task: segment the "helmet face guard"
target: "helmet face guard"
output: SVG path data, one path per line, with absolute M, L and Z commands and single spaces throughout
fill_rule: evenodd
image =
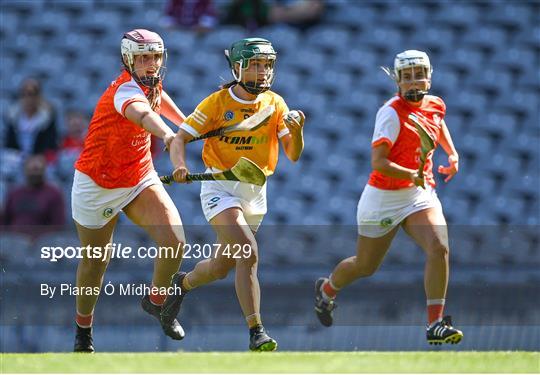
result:
M 142 85 L 146 87 L 151 88 L 156 87 L 159 83 L 163 81 L 166 73 L 166 66 L 167 55 L 165 50 L 163 54 L 159 54 L 161 61 L 161 65 L 157 66 L 156 64 L 156 75 L 146 75 L 145 68 L 134 69 L 134 65 L 130 72 L 136 81 Z M 140 55 L 144 55 L 148 53 L 144 53 Z M 135 58 L 138 54 L 134 54 Z
M 235 65 L 238 67 L 238 73 L 237 75 L 234 68 L 232 72 L 235 79 L 245 90 L 251 94 L 257 95 L 270 89 L 275 77 L 274 72 L 275 57 L 273 57 L 266 55 L 256 55 L 248 60 L 248 65 L 244 67 L 241 61 Z M 253 70 L 249 72 L 250 64 L 252 64 L 256 62 L 257 64 Z M 262 64 L 263 72 L 258 72 Z
M 274 70 L 277 55 L 270 42 L 264 39 L 258 38 L 247 38 L 239 41 L 233 44 L 230 49 L 225 51 L 226 56 L 233 76 L 236 82 L 248 92 L 253 95 L 257 95 L 270 89 L 275 77 Z M 264 69 L 263 73 L 257 70 Z M 255 69 L 251 67 L 255 64 Z
M 427 86 L 429 89 L 431 82 L 431 76 L 430 72 L 427 67 L 421 67 L 423 73 L 418 74 L 417 68 L 413 67 L 401 69 L 398 73 L 398 84 L 412 84 L 419 83 L 423 86 Z M 403 93 L 404 98 L 410 101 L 417 102 L 423 99 L 424 96 L 428 94 L 428 90 L 423 90 L 416 88 L 412 88 Z M 407 78 L 404 76 L 408 73 Z M 417 75 L 421 76 L 417 78 Z
M 394 61 L 394 68 L 381 67 L 396 83 L 401 90 L 401 84 L 409 84 L 420 83 L 424 86 L 428 86 L 425 90 L 414 88 L 408 90 L 402 94 L 406 100 L 416 102 L 420 101 L 428 92 L 431 85 L 431 75 L 433 70 L 429 58 L 425 52 L 414 50 L 407 50 L 397 55 Z M 422 73 L 418 74 L 418 68 L 422 68 Z
M 136 29 L 124 34 L 121 44 L 121 52 L 123 64 L 137 82 L 146 87 L 151 88 L 156 87 L 164 78 L 166 70 L 166 65 L 167 55 L 162 38 L 157 33 L 143 29 Z M 161 63 L 158 67 L 156 64 L 156 73 L 153 75 L 148 75 L 140 69 L 135 69 L 135 57 L 141 55 L 159 55 L 161 58 Z

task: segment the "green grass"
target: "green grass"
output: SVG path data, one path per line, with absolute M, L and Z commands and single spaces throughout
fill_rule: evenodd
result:
M 179 352 L 177 353 L 111 353 L 85 354 L 59 353 L 29 354 L 16 354 L 0 353 L 0 373 L 51 373 L 147 373 L 151 372 L 176 373 L 188 372 L 193 373 L 255 373 L 259 372 L 270 373 L 286 372 L 291 373 L 359 373 L 503 373 L 540 373 L 540 352 L 313 352 L 231 353 L 189 353 Z

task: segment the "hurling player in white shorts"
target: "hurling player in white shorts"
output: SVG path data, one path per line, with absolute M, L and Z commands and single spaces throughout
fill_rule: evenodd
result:
M 400 226 L 426 253 L 425 282 L 428 321 L 427 339 L 430 344 L 457 343 L 463 338 L 462 332 L 452 327 L 450 317 L 443 317 L 449 270 L 449 252 L 447 228 L 440 201 L 435 192 L 435 183 L 432 172 L 432 160 L 433 150 L 428 153 L 423 172 L 423 178 L 419 176 L 421 145 L 418 132 L 407 116 L 412 113 L 421 120 L 423 127 L 435 142 L 436 147 L 439 143 L 448 155 L 449 166 L 438 168 L 439 173 L 447 175 L 446 183 L 458 172 L 458 155 L 444 120 L 446 106 L 441 98 L 427 94 L 431 84 L 432 67 L 426 53 L 414 50 L 408 50 L 396 55 L 393 69 L 385 68 L 386 72 L 396 81 L 399 91 L 379 109 L 376 118 L 371 157 L 373 171 L 359 201 L 357 210 L 358 230 L 357 254 L 341 261 L 328 278 L 319 278 L 316 283 L 315 311 L 322 324 L 326 326 L 332 325 L 337 292 L 357 279 L 370 276 L 378 269 Z
M 246 38 L 234 43 L 226 53 L 235 80 L 203 100 L 181 126 L 173 144 L 179 143 L 183 147 L 185 142 L 217 128 L 233 125 L 269 107 L 275 109 L 271 116 L 260 126 L 248 132 L 234 132 L 230 135 L 206 139 L 203 151 L 203 158 L 206 166 L 213 171 L 230 169 L 242 156 L 248 158 L 260 167 L 268 177 L 272 174 L 277 164 L 280 140 L 287 157 L 292 161 L 298 160 L 303 150 L 303 134 L 304 116 L 300 111 L 297 118 L 288 118 L 289 110 L 283 98 L 270 90 L 273 81 L 276 53 L 268 40 L 257 38 Z M 232 269 L 236 269 L 235 284 L 238 299 L 250 332 L 250 349 L 254 351 L 271 351 L 277 348 L 277 342 L 267 335 L 263 326 L 260 311 L 260 289 L 257 275 L 258 251 L 255 233 L 266 211 L 266 185 L 261 187 L 246 183 L 225 181 L 208 181 L 202 183 L 201 202 L 204 214 L 216 233 L 221 246 L 211 258 L 199 262 L 192 271 L 175 275 L 172 282 L 187 291 L 225 277 Z M 169 296 L 165 302 L 161 319 L 174 319 L 180 309 L 183 296 Z M 180 159 L 175 162 L 174 179 L 184 183 L 187 170 L 184 159 Z M 244 251 L 238 252 L 240 246 Z
M 143 29 L 137 29 L 126 33 L 121 40 L 121 54 L 124 68 L 99 99 L 90 123 L 83 150 L 75 165 L 75 173 L 72 191 L 72 214 L 82 246 L 100 250 L 104 254 L 113 237 L 113 233 L 121 210 L 134 223 L 143 228 L 156 241 L 158 246 L 174 248 L 174 252 L 155 260 L 151 292 L 142 299 L 141 305 L 145 311 L 160 320 L 161 307 L 166 297 L 163 290 L 169 286 L 171 277 L 179 269 L 185 239 L 179 212 L 160 181 L 154 169 L 150 148 L 152 135 L 164 140 L 166 145 L 170 145 L 176 134 L 161 120 L 160 114 L 179 126 L 183 121 L 184 115 L 162 88 L 166 54 L 162 38 L 157 33 Z M 94 310 L 111 255 L 110 250 L 103 259 L 99 254 L 89 254 L 85 251 L 77 270 L 76 286 L 80 292 L 76 294 L 76 335 L 74 352 L 94 352 L 92 332 Z M 184 331 L 177 321 L 172 321 L 162 329 L 171 338 L 179 340 L 184 337 Z M 177 149 L 171 149 L 171 159 L 176 155 Z

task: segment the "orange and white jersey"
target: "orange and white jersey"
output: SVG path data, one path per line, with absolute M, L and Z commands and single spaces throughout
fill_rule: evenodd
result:
M 151 134 L 142 128 L 125 118 L 125 110 L 128 105 L 134 102 L 148 102 L 146 96 L 148 89 L 139 85 L 126 70 L 114 81 L 110 85 L 99 100 L 90 123 L 88 133 L 85 139 L 83 151 L 75 164 L 76 169 L 92 178 L 95 183 L 104 188 L 110 189 L 131 187 L 135 186 L 154 169 L 150 152 L 151 140 Z M 161 94 L 162 88 L 160 84 L 159 89 Z
M 193 136 L 197 137 L 215 129 L 234 125 L 260 111 L 264 108 L 271 105 L 275 106 L 275 110 L 268 120 L 258 127 L 251 131 L 233 132 L 220 137 L 206 138 L 202 154 L 204 163 L 208 167 L 224 170 L 230 168 L 242 157 L 247 157 L 259 166 L 267 176 L 273 173 L 278 162 L 279 144 L 278 139 L 290 132 L 283 122 L 283 117 L 289 110 L 282 97 L 271 91 L 267 91 L 261 94 L 253 101 L 247 101 L 236 97 L 231 88 L 215 92 L 202 101 L 191 115 L 179 127 Z
M 398 95 L 386 102 L 379 110 L 377 114 L 374 133 L 372 141 L 372 148 L 386 142 L 390 148 L 389 160 L 403 167 L 415 170 L 419 168 L 421 151 L 420 140 L 415 126 L 408 121 L 409 114 L 414 113 L 420 118 L 425 129 L 435 141 L 435 147 L 437 147 L 440 135 L 442 123 L 446 112 L 446 106 L 442 99 L 436 96 L 426 95 L 420 107 L 411 106 L 405 99 Z M 410 180 L 389 177 L 377 171 L 372 171 L 367 184 L 381 189 L 394 190 L 415 186 Z M 434 188 L 435 182 L 432 171 L 433 164 L 432 157 L 434 149 L 428 154 L 424 169 L 425 181 Z

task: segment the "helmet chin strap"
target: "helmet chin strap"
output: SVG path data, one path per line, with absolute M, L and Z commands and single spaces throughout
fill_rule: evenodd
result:
M 404 98 L 409 101 L 416 102 L 417 102 L 423 99 L 426 94 L 427 96 L 428 92 L 429 91 L 425 90 L 412 89 L 404 93 Z
M 257 86 L 255 82 L 247 82 L 247 85 L 245 82 L 241 81 L 237 83 L 245 90 L 249 93 L 255 95 L 261 94 L 262 93 L 268 90 L 269 88 L 268 86 L 264 87 L 260 86 Z
M 148 88 L 153 88 L 155 87 L 162 81 L 163 77 L 163 67 L 161 67 L 160 69 L 159 67 L 159 72 L 155 77 L 154 75 L 148 76 L 139 76 L 139 75 L 136 71 L 132 70 L 130 70 L 130 72 L 135 81 L 140 84 Z
M 152 76 L 138 77 L 138 75 L 134 75 L 136 81 L 137 81 L 146 87 L 151 88 L 156 87 L 159 83 L 161 81 L 161 77 L 159 76 Z

